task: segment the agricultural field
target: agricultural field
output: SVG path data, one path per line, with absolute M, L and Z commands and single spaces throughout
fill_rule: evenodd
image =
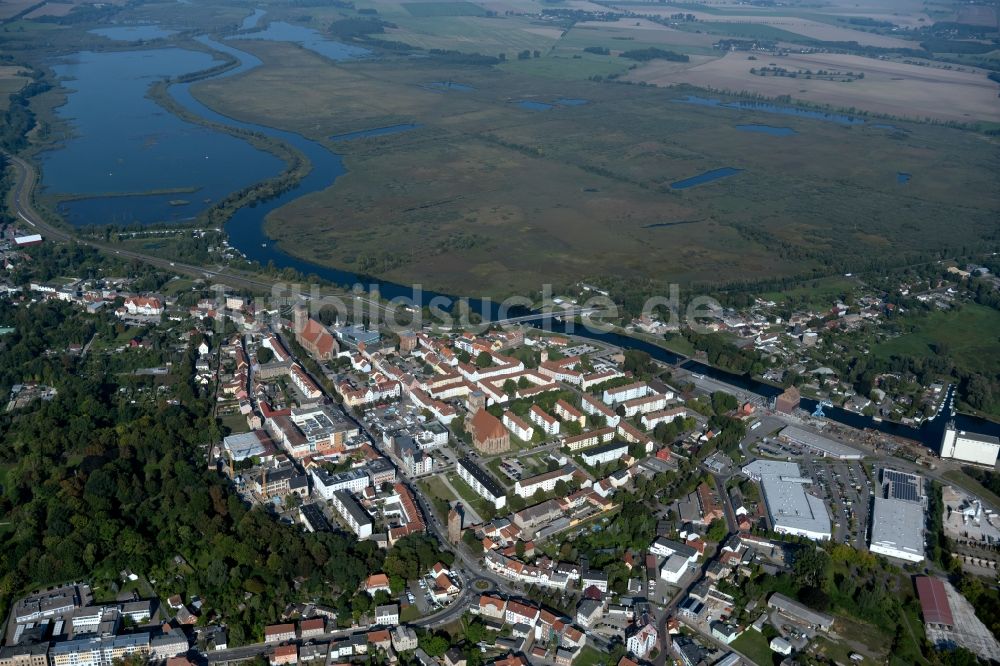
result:
M 757 55 L 752 61 L 746 52 L 730 52 L 723 57 L 681 68 L 673 67 L 664 72 L 662 62 L 656 61 L 630 73 L 629 79 L 663 86 L 687 84 L 732 91 L 747 90 L 769 97 L 787 95 L 816 104 L 827 104 L 844 108 L 852 107 L 877 113 L 917 119 L 931 118 L 945 121 L 972 122 L 980 120 L 1000 122 L 999 84 L 986 78 L 985 72 L 969 67 L 922 66 L 844 54 L 821 54 Z M 864 79 L 847 82 L 826 80 L 818 78 L 754 75 L 751 70 L 764 67 L 779 67 L 789 71 L 822 70 L 863 73 Z M 947 98 L 948 104 L 940 103 Z
M 307 259 L 444 290 L 501 295 L 587 276 L 621 274 L 700 283 L 799 272 L 819 266 L 815 257 L 862 258 L 889 249 L 904 253 L 978 237 L 996 228 L 998 155 L 992 142 L 969 132 L 907 124 L 903 132 L 684 104 L 682 92 L 536 76 L 513 65 L 503 68 L 455 66 L 430 61 L 329 63 L 307 51 L 278 43 L 248 41 L 241 45 L 268 64 L 241 77 L 196 84 L 194 95 L 226 115 L 298 131 L 321 141 L 335 134 L 401 123 L 420 125 L 409 132 L 329 145 L 343 156 L 348 173 L 325 191 L 295 201 L 269 216 L 268 231 L 287 251 Z M 671 190 L 671 183 L 724 165 L 744 169 L 737 176 L 684 191 Z M 799 132 L 787 138 L 738 131 L 741 123 L 781 124 Z M 959 206 L 962 222 L 943 230 L 939 222 Z M 469 90 L 439 90 L 428 83 L 455 80 Z M 517 101 L 555 104 L 547 110 L 524 109 Z M 897 170 L 914 175 L 905 187 L 896 182 Z M 587 100 L 577 107 L 557 104 L 562 98 Z M 295 115 L 287 114 L 287 99 L 297 99 Z
M 22 75 L 23 69 L 16 66 L 0 66 L 0 112 L 8 108 L 10 95 L 18 92 L 28 81 L 28 77 Z
M 638 13 L 666 17 L 681 12 L 693 15 L 698 22 L 683 25 L 699 30 L 716 34 L 739 35 L 742 29 L 745 36 L 773 39 L 782 39 L 792 34 L 792 39 L 801 38 L 820 41 L 855 41 L 862 45 L 890 48 L 905 48 L 914 46 L 913 42 L 896 37 L 870 33 L 834 24 L 797 16 L 748 14 L 745 8 L 738 13 L 704 13 L 687 6 L 683 8 L 667 6 L 645 7 L 640 8 L 633 5 L 626 7 Z

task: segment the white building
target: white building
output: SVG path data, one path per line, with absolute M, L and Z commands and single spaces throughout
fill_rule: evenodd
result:
M 607 426 L 612 427 L 616 427 L 622 418 L 602 402 L 589 394 L 584 393 L 581 397 L 581 407 L 584 412 L 592 416 L 599 416 L 604 418 Z
M 360 493 L 371 484 L 369 475 L 362 469 L 350 470 L 337 474 L 330 474 L 322 468 L 314 468 L 310 470 L 313 481 L 313 492 L 326 500 L 332 500 L 337 491 L 347 491 L 353 493 Z
M 923 535 L 924 515 L 924 506 L 919 502 L 876 497 L 874 501 L 870 542 L 870 551 L 890 557 L 916 563 L 925 560 Z
M 630 400 L 645 397 L 650 391 L 649 386 L 644 382 L 636 382 L 634 383 L 610 389 L 606 389 L 603 393 L 602 398 L 603 402 L 608 405 L 613 405 Z
M 793 462 L 757 460 L 743 467 L 742 472 L 750 478 L 760 483 L 765 503 L 774 531 L 780 533 L 794 534 L 816 540 L 827 540 L 831 538 L 831 522 L 825 503 L 820 499 L 806 492 L 804 487 L 811 484 L 813 480 L 801 476 L 798 465 Z
M 548 414 L 537 405 L 533 405 L 529 411 L 529 417 L 531 421 L 537 425 L 548 435 L 557 435 L 560 430 L 560 422 L 552 416 Z
M 502 509 L 506 503 L 506 493 L 502 486 L 468 458 L 460 458 L 456 466 L 459 477 L 464 481 L 478 494 L 493 504 L 496 509 Z
M 946 426 L 942 441 L 940 454 L 942 458 L 951 458 L 971 463 L 993 467 L 996 463 L 1000 447 L 1000 438 L 957 430 L 953 421 Z
M 625 412 L 625 416 L 630 418 L 638 414 L 645 414 L 662 410 L 666 408 L 668 400 L 667 395 L 657 394 L 656 393 L 626 401 L 622 404 Z
M 370 537 L 373 531 L 373 524 L 371 518 L 360 504 L 346 491 L 340 490 L 333 493 L 332 504 L 347 524 L 357 535 L 360 540 Z
M 55 643 L 50 653 L 51 666 L 111 666 L 128 656 L 149 654 L 150 648 L 150 636 L 147 632 L 127 635 L 89 638 Z
M 393 603 L 375 607 L 375 624 L 385 626 L 395 626 L 399 624 L 399 608 L 398 604 Z
M 521 440 L 526 442 L 532 440 L 534 433 L 534 428 L 510 411 L 506 411 L 503 415 L 502 420 L 503 425 L 513 434 Z
M 637 658 L 642 659 L 646 657 L 656 645 L 657 639 L 657 631 L 653 623 L 648 623 L 641 625 L 632 624 L 626 631 L 626 649 Z
M 678 418 L 687 418 L 687 410 L 683 407 L 676 407 L 644 414 L 641 418 L 641 424 L 647 430 L 653 430 L 659 423 L 670 423 Z
M 607 427 L 590 431 L 574 436 L 566 437 L 563 442 L 563 446 L 567 448 L 571 451 L 576 451 L 612 441 L 614 439 L 616 431 L 613 427 Z
M 308 398 L 315 399 L 322 396 L 322 391 L 298 364 L 292 364 L 290 371 L 290 377 L 292 382 L 299 391 Z
M 160 316 L 164 311 L 163 303 L 157 298 L 153 297 L 146 297 L 136 296 L 126 298 L 124 302 L 124 306 L 128 314 L 140 316 Z
M 677 585 L 690 566 L 689 559 L 679 554 L 673 554 L 664 560 L 660 568 L 660 577 L 669 584 Z
M 628 443 L 613 442 L 612 443 L 587 449 L 581 453 L 581 457 L 587 465 L 592 467 L 610 462 L 619 459 L 628 453 Z
M 515 484 L 514 491 L 516 495 L 527 498 L 532 496 L 540 490 L 544 492 L 549 492 L 555 489 L 556 485 L 559 481 L 569 482 L 572 478 L 574 473 L 574 468 L 568 465 L 563 468 L 524 479 L 518 480 Z

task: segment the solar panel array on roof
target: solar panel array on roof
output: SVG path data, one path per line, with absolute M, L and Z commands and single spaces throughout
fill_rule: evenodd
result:
M 886 485 L 886 497 L 890 499 L 896 499 L 913 502 L 921 502 L 921 479 L 916 475 L 889 469 L 884 469 L 882 475 L 883 481 Z

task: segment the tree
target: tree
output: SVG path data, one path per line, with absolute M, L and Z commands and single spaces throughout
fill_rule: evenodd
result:
M 796 581 L 803 586 L 823 587 L 826 581 L 826 575 L 830 562 L 830 558 L 826 551 L 815 547 L 811 543 L 798 547 L 793 556 L 793 570 Z
M 722 541 L 728 535 L 728 526 L 725 520 L 718 518 L 712 521 L 706 533 L 706 540 L 718 543 Z
M 493 358 L 489 352 L 483 351 L 476 358 L 476 366 L 479 368 L 486 368 L 490 367 L 493 363 Z
M 482 542 L 477 538 L 473 530 L 469 529 L 464 531 L 462 535 L 462 541 L 474 555 L 478 555 L 482 553 L 484 549 Z
M 637 375 L 644 375 L 650 373 L 655 367 L 652 362 L 650 354 L 643 351 L 630 349 L 624 352 L 624 362 L 623 367 L 626 372 L 631 372 Z
M 418 646 L 424 650 L 429 656 L 438 657 L 443 656 L 450 646 L 450 641 L 446 636 L 435 634 L 426 634 L 423 636 L 418 637 Z
M 503 391 L 509 396 L 513 396 L 517 389 L 517 383 L 512 379 L 507 379 L 503 384 Z

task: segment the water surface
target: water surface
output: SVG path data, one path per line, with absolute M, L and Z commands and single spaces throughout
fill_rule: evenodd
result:
M 590 100 L 579 98 L 560 98 L 556 100 L 557 104 L 564 106 L 580 106 L 588 104 Z
M 778 127 L 766 125 L 754 124 L 745 124 L 743 125 L 736 125 L 735 128 L 740 131 L 756 133 L 761 133 L 773 136 L 786 137 L 798 134 L 794 129 L 785 127 Z
M 249 30 L 256 27 L 258 25 L 259 21 L 267 12 L 261 8 L 256 8 L 253 13 L 245 17 L 242 22 L 240 28 L 242 30 Z
M 711 170 L 689 178 L 675 182 L 670 185 L 671 189 L 685 189 L 693 187 L 738 174 L 744 170 L 731 167 L 723 167 L 717 169 Z
M 643 226 L 642 228 L 647 229 L 659 228 L 676 226 L 692 224 L 696 223 L 700 220 L 682 220 L 678 221 L 664 222 L 654 223 L 648 224 Z
M 721 108 L 742 110 L 793 116 L 818 120 L 845 125 L 858 125 L 867 122 L 862 118 L 842 114 L 825 112 L 788 106 L 781 106 L 763 102 L 749 101 L 740 101 L 724 102 L 719 99 L 701 97 L 689 94 L 685 99 L 674 100 L 681 103 Z
M 473 91 L 476 89 L 472 86 L 467 84 L 451 81 L 436 81 L 428 83 L 429 87 L 445 90 L 467 92 Z
M 552 109 L 553 105 L 547 103 L 529 100 L 522 100 L 515 103 L 517 106 L 523 109 L 537 111 L 546 111 Z
M 294 43 L 334 61 L 363 58 L 371 55 L 371 51 L 364 48 L 346 44 L 329 39 L 317 31 L 309 28 L 278 21 L 270 23 L 264 30 L 231 36 L 229 40 L 260 40 L 286 42 Z
M 68 90 L 65 104 L 57 108 L 56 114 L 74 127 L 71 136 L 58 147 L 41 153 L 42 183 L 46 194 L 72 194 L 96 197 L 69 201 L 58 206 L 61 213 L 73 225 L 143 223 L 186 220 L 208 207 L 206 200 L 215 201 L 255 182 L 277 175 L 282 169 L 282 160 L 230 135 L 182 120 L 166 111 L 146 96 L 153 81 L 201 70 L 219 64 L 210 54 L 177 48 L 138 51 L 78 53 L 52 67 Z M 181 188 L 195 191 L 148 196 L 106 197 L 112 193 L 137 195 L 155 190 L 171 190 Z
M 906 172 L 897 172 L 897 182 L 901 184 L 907 184 L 911 179 L 911 174 Z
M 330 139 L 335 142 L 350 141 L 355 139 L 395 134 L 412 130 L 417 128 L 421 125 L 415 124 L 398 124 L 394 125 L 381 127 L 345 133 L 331 136 Z

